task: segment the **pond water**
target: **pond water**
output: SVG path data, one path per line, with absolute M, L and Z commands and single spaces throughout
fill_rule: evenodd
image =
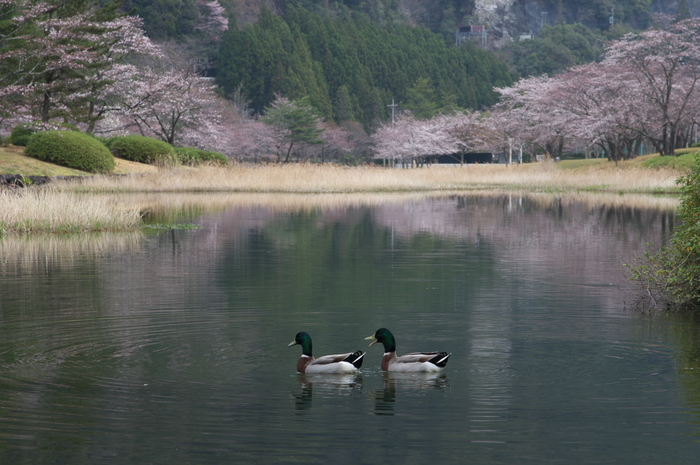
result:
M 689 464 L 697 460 L 700 413 L 700 343 L 697 326 L 691 321 L 642 317 L 629 309 L 635 294 L 626 291 L 623 264 L 643 252 L 646 242 L 665 243 L 672 231 L 674 200 L 651 198 L 493 194 L 466 196 L 231 196 L 172 199 L 141 198 L 153 222 L 173 221 L 200 225 L 200 229 L 156 230 L 133 234 L 80 237 L 4 238 L 0 248 L 0 464 L 153 464 L 430 463 L 519 464 Z M 363 340 L 381 326 L 393 330 L 399 351 L 442 350 L 453 353 L 442 375 L 385 376 L 379 368 L 382 349 Z M 367 350 L 360 375 L 301 376 L 294 373 L 300 347 L 286 348 L 299 330 L 312 336 L 315 355 Z

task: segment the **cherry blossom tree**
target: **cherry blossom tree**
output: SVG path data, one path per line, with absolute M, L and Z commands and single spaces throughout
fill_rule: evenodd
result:
M 661 155 L 673 155 L 678 143 L 679 134 L 692 122 L 700 94 L 698 83 L 700 79 L 700 19 L 690 19 L 670 26 L 668 30 L 651 29 L 639 34 L 629 34 L 619 40 L 612 43 L 606 54 L 605 63 L 621 65 L 618 69 L 627 71 L 615 78 L 625 82 L 628 88 L 631 101 L 643 103 L 642 110 L 651 112 L 651 118 L 645 117 L 638 113 L 638 117 L 628 129 L 651 141 Z
M 513 154 L 516 149 L 518 154 L 517 159 L 520 164 L 523 160 L 523 151 L 528 139 L 529 129 L 531 125 L 527 112 L 520 108 L 513 108 L 505 109 L 501 107 L 491 108 L 491 110 L 488 115 L 482 118 L 479 122 L 484 135 L 482 147 L 486 150 L 493 152 L 499 152 L 504 151 L 507 155 L 507 164 L 513 163 Z
M 558 156 L 570 144 L 579 144 L 591 149 L 595 146 L 614 161 L 637 154 L 642 143 L 648 139 L 662 155 L 671 155 L 680 142 L 688 138 L 699 117 L 696 103 L 700 96 L 700 20 L 688 20 L 671 26 L 666 30 L 654 29 L 638 34 L 630 34 L 610 45 L 603 61 L 573 68 L 564 73 L 551 77 L 534 77 L 522 80 L 508 88 L 496 89 L 501 95 L 501 102 L 491 109 L 490 127 L 505 141 L 510 153 L 514 145 L 530 145 L 535 150 L 543 150 L 553 156 Z
M 197 0 L 197 6 L 200 12 L 200 16 L 195 28 L 205 33 L 213 41 L 221 41 L 221 33 L 228 29 L 228 19 L 226 11 L 218 0 Z
M 411 115 L 406 113 L 392 123 L 383 124 L 373 136 L 375 143 L 375 158 L 394 161 L 400 161 L 403 165 L 422 164 L 428 157 L 459 152 L 461 143 L 459 139 L 448 131 L 450 127 L 444 117 L 439 117 L 428 120 L 417 120 Z
M 229 101 L 217 95 L 211 95 L 206 100 L 207 106 L 204 112 L 204 116 L 198 121 L 191 121 L 181 129 L 178 142 L 186 146 L 190 146 L 205 150 L 213 150 L 225 154 L 231 158 L 235 157 L 238 141 L 234 129 L 239 124 L 241 119 L 234 105 Z
M 653 114 L 653 109 L 646 100 L 640 99 L 626 80 L 618 78 L 625 75 L 627 70 L 618 64 L 606 62 L 607 63 L 594 63 L 573 68 L 568 72 L 555 77 L 547 95 L 550 105 L 572 114 L 569 123 L 574 137 L 588 147 L 597 146 L 611 160 L 617 162 L 621 159 L 631 158 L 637 155 L 641 144 L 644 139 L 638 131 L 630 129 L 644 124 L 639 120 L 649 114 Z
M 267 162 L 271 162 L 277 159 L 278 140 L 275 133 L 274 128 L 256 119 L 242 119 L 240 122 L 229 127 L 229 135 L 231 143 L 231 152 L 229 156 L 239 160 L 251 160 L 257 163 L 261 161 Z
M 501 101 L 494 107 L 497 111 L 502 112 L 501 116 L 507 119 L 512 116 L 512 121 L 504 135 L 508 138 L 517 138 L 519 143 L 526 143 L 536 150 L 540 150 L 553 157 L 561 156 L 564 149 L 573 137 L 572 131 L 573 115 L 567 109 L 552 105 L 551 101 L 547 97 L 555 82 L 554 78 L 542 76 L 524 79 L 509 88 L 495 88 L 501 95 Z
M 57 118 L 76 123 L 86 123 L 89 131 L 94 126 L 94 122 L 105 114 L 109 107 L 106 103 L 107 89 L 124 70 L 117 68 L 133 53 L 158 54 L 160 50 L 144 35 L 140 18 L 114 14 L 92 1 L 75 4 L 68 2 L 51 3 L 28 0 L 17 0 L 13 5 L 9 29 L 3 31 L 3 37 L 0 41 L 2 65 L 0 96 L 14 96 L 13 105 L 20 101 L 37 118 L 45 122 Z M 9 4 L 4 0 L 0 8 Z
M 120 82 L 121 88 L 118 93 L 122 97 L 117 105 L 120 117 L 126 124 L 121 130 L 127 130 L 131 127 L 136 127 L 141 134 L 158 138 L 171 144 L 177 144 L 187 130 L 211 134 L 216 132 L 215 127 L 221 119 L 221 108 L 217 103 L 214 82 L 210 79 L 200 76 L 194 65 L 183 69 L 164 70 L 147 67 L 142 69 L 128 81 Z
M 491 148 L 494 138 L 493 130 L 485 123 L 484 115 L 477 112 L 458 112 L 448 115 L 441 115 L 436 118 L 435 122 L 438 126 L 443 127 L 446 133 L 456 141 L 456 145 L 458 152 L 465 153 L 472 151 L 479 151 Z
M 320 137 L 324 142 L 320 149 L 319 154 L 322 163 L 328 159 L 339 158 L 344 154 L 352 152 L 354 148 L 352 141 L 352 134 L 343 128 L 338 126 L 335 123 L 325 122 L 320 125 L 324 130 Z

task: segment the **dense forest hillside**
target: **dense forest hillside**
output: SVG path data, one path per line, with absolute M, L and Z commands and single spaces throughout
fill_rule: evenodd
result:
M 425 27 L 453 42 L 456 29 L 470 24 L 481 24 L 486 25 L 490 48 L 499 48 L 523 34 L 537 34 L 545 25 L 572 24 L 579 23 L 594 31 L 604 32 L 609 30 L 644 29 L 650 25 L 655 14 L 700 16 L 700 0 L 441 0 L 220 0 L 216 2 L 209 0 L 123 0 L 126 11 L 132 11 L 144 18 L 149 35 L 156 40 L 190 37 L 203 33 L 201 16 L 207 14 L 208 5 L 218 2 L 240 27 L 257 21 L 261 10 L 265 7 L 278 14 L 283 14 L 290 4 L 313 11 L 329 11 L 346 9 L 364 13 L 368 18 L 381 24 L 388 24 L 400 22 Z
M 217 82 L 226 93 L 231 94 L 241 87 L 256 114 L 262 112 L 278 92 L 294 99 L 308 98 L 310 104 L 323 116 L 337 121 L 354 120 L 370 126 L 383 119 L 392 100 L 401 103 L 419 117 L 430 118 L 438 112 L 464 108 L 483 108 L 496 102 L 497 97 L 492 87 L 510 85 L 512 79 L 506 67 L 494 55 L 471 44 L 460 47 L 445 44 L 438 36 L 423 28 L 404 25 L 382 26 L 363 15 L 348 14 L 335 18 L 289 5 L 283 18 L 264 8 L 259 21 L 242 29 L 229 29 L 222 40 L 217 69 Z
M 479 109 L 493 104 L 496 98 L 491 88 L 507 85 L 515 79 L 543 74 L 554 75 L 571 67 L 597 60 L 602 54 L 606 42 L 631 31 L 642 30 L 653 24 L 657 13 L 678 17 L 688 17 L 700 13 L 699 0 L 572 0 L 124 0 L 124 9 L 142 16 L 147 33 L 155 40 L 186 44 L 196 56 L 207 58 L 209 73 L 227 96 L 245 100 L 249 109 L 260 115 L 278 93 L 294 99 L 306 99 L 320 115 L 337 121 L 354 120 L 368 128 L 389 116 L 387 105 L 394 101 L 420 117 L 429 117 L 438 112 L 456 108 Z M 483 33 L 457 35 L 459 29 Z

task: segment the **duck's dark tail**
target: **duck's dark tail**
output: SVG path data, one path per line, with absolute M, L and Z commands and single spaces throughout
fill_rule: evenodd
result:
M 365 354 L 361 351 L 357 351 L 345 357 L 344 361 L 350 363 L 357 368 L 361 368 L 363 360 Z
M 440 352 L 434 357 L 429 360 L 430 363 L 432 363 L 441 368 L 445 367 L 451 354 L 451 353 L 444 352 Z

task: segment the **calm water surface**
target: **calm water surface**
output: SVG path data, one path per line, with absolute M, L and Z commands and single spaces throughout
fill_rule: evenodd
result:
M 579 464 L 694 464 L 700 450 L 700 343 L 694 322 L 642 318 L 628 309 L 633 296 L 619 287 L 625 283 L 621 264 L 640 254 L 647 242 L 664 243 L 672 231 L 673 211 L 667 202 L 625 205 L 626 199 L 501 196 L 320 200 L 203 198 L 183 207 L 176 221 L 199 224 L 202 229 L 147 232 L 143 234 L 76 238 L 4 239 L 0 249 L 0 464 L 204 464 L 370 463 Z M 399 351 L 446 350 L 453 354 L 443 375 L 387 377 L 378 368 L 382 350 L 362 340 L 383 325 L 395 332 Z M 299 376 L 293 371 L 301 349 L 286 347 L 298 330 L 311 333 L 315 354 L 368 350 L 362 373 L 355 376 Z M 156 220 L 171 212 L 150 208 Z

